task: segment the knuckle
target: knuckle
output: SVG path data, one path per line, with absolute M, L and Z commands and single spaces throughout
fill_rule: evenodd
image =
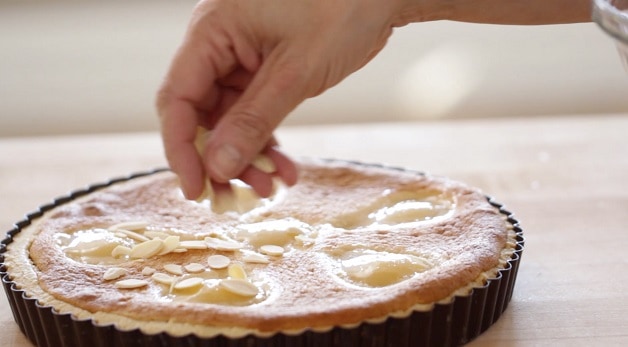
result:
M 272 132 L 273 126 L 269 120 L 260 112 L 256 111 L 252 105 L 248 105 L 237 112 L 233 118 L 231 123 L 238 133 L 248 140 L 258 143 L 265 143 Z

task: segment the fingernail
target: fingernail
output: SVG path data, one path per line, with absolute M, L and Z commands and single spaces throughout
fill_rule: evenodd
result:
M 241 160 L 241 156 L 238 150 L 234 147 L 228 144 L 226 144 L 218 148 L 211 163 L 212 170 L 220 179 L 227 180 L 234 178 L 237 174 L 237 170 L 239 166 Z

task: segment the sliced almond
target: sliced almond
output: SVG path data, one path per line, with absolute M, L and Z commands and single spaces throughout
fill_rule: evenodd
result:
M 232 189 L 215 189 L 213 192 L 214 195 L 211 200 L 211 209 L 214 213 L 221 214 L 230 211 L 237 211 L 237 200 L 235 195 Z
M 163 241 L 159 239 L 155 239 L 140 243 L 132 248 L 130 254 L 129 254 L 131 258 L 149 258 L 159 253 L 163 246 Z
M 119 238 L 126 238 L 127 236 L 127 235 L 121 232 L 114 232 L 114 236 L 115 236 Z
M 188 249 L 180 247 L 179 247 L 175 249 L 171 252 L 174 253 L 184 253 L 188 251 Z
M 231 260 L 227 257 L 223 255 L 216 254 L 208 257 L 207 262 L 210 268 L 215 269 L 224 269 L 228 267 L 231 262 Z
M 202 203 L 207 200 L 208 201 L 213 201 L 214 197 L 214 194 L 212 186 L 209 180 L 205 180 L 204 189 L 200 196 L 196 199 L 196 202 Z
M 149 276 L 153 275 L 156 271 L 156 269 L 147 266 L 142 269 L 142 275 Z
M 67 248 L 63 250 L 65 251 L 64 252 L 70 255 L 80 255 L 82 254 L 82 250 L 79 249 Z
M 275 245 L 264 245 L 260 247 L 260 252 L 267 255 L 274 256 L 279 256 L 283 255 L 285 251 L 283 247 Z
M 235 279 L 246 280 L 247 276 L 245 271 L 241 264 L 234 263 L 228 266 L 228 274 L 230 278 Z
M 242 214 L 251 211 L 262 204 L 262 201 L 255 191 L 249 186 L 245 184 L 239 184 L 236 180 L 231 186 L 235 199 L 237 211 Z
M 253 252 L 248 252 L 242 256 L 242 261 L 249 263 L 260 264 L 266 264 L 270 263 L 270 260 L 264 255 L 259 253 Z
M 267 156 L 262 154 L 258 154 L 253 160 L 252 163 L 253 166 L 263 172 L 268 173 L 272 173 L 276 172 L 276 167 L 273 161 Z
M 162 284 L 170 286 L 171 285 L 176 281 L 176 278 L 172 276 L 163 273 L 155 272 L 151 277 L 154 281 L 159 283 Z
M 304 246 L 309 246 L 313 244 L 314 243 L 314 239 L 304 235 L 297 235 L 296 237 L 295 235 L 295 240 L 299 242 Z
M 174 285 L 174 289 L 179 290 L 184 290 L 193 288 L 199 286 L 203 283 L 203 279 L 198 277 L 192 277 L 188 278 L 178 282 Z
M 198 153 L 203 153 L 204 151 L 205 145 L 206 143 L 209 139 L 212 133 L 212 131 L 206 129 L 206 128 L 199 126 L 197 126 L 196 133 L 196 135 L 194 143 L 196 149 Z
M 182 248 L 190 250 L 191 249 L 200 250 L 207 249 L 208 247 L 206 242 L 201 240 L 187 240 L 185 241 L 181 241 L 179 245 Z
M 117 235 L 124 235 L 124 236 L 132 239 L 139 242 L 144 242 L 150 240 L 149 238 L 145 236 L 134 231 L 123 229 L 116 229 L 115 231 Z
M 107 269 L 102 278 L 106 281 L 117 279 L 127 274 L 127 270 L 123 268 L 122 268 L 114 267 L 116 268 L 111 268 Z
M 239 279 L 224 279 L 220 281 L 220 286 L 226 290 L 234 294 L 247 297 L 254 297 L 258 294 L 259 290 L 256 286 L 249 282 L 245 280 Z
M 163 241 L 163 247 L 159 253 L 158 255 L 163 255 L 171 252 L 178 248 L 180 244 L 180 237 L 178 236 L 167 236 Z
M 185 265 L 184 268 L 187 272 L 193 273 L 197 273 L 205 271 L 205 266 L 201 264 L 197 263 L 192 263 Z
M 151 239 L 153 239 L 158 238 L 163 240 L 172 235 L 169 234 L 165 232 L 149 230 L 144 232 L 143 235 Z
M 130 221 L 128 222 L 124 222 L 113 225 L 108 228 L 108 230 L 112 231 L 116 231 L 120 229 L 131 230 L 131 231 L 144 230 L 147 226 L 148 228 L 148 222 L 144 221 Z
M 119 245 L 112 250 L 111 255 L 113 258 L 117 258 L 130 255 L 131 251 L 131 248 L 125 246 Z
M 163 266 L 163 269 L 168 272 L 175 275 L 182 275 L 183 273 L 183 268 L 181 265 L 175 264 L 167 264 Z
M 235 251 L 243 248 L 243 245 L 237 242 L 224 240 L 211 237 L 208 237 L 204 240 L 208 248 L 217 250 L 222 251 Z
M 127 280 L 122 280 L 115 283 L 115 287 L 121 289 L 131 289 L 140 288 L 148 285 L 149 283 L 148 281 L 139 279 L 125 279 Z

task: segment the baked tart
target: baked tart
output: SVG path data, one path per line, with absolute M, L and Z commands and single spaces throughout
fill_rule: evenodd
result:
M 472 340 L 496 321 L 510 301 L 523 244 L 522 231 L 510 212 L 475 188 L 451 180 L 402 169 L 335 160 L 300 159 L 298 183 L 290 188 L 277 183 L 270 198 L 258 198 L 248 186 L 234 180 L 227 196 L 207 194 L 196 202 L 184 199 L 176 176 L 168 170 L 157 170 L 113 180 L 81 189 L 46 205 L 16 224 L 2 243 L 0 253 L 2 281 L 17 323 L 30 340 L 38 346 L 99 346 L 104 343 L 125 346 L 385 346 L 460 345 Z

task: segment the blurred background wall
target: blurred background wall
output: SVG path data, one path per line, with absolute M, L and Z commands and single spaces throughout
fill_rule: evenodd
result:
M 535 116 L 539 115 L 608 114 L 628 111 L 628 74 L 624 71 L 612 41 L 594 23 L 529 27 L 468 24 L 443 21 L 410 25 L 396 30 L 384 51 L 367 66 L 321 96 L 306 101 L 283 124 L 343 123 L 385 121 L 421 121 L 447 118 Z M 153 104 L 155 91 L 182 36 L 195 1 L 139 0 L 48 0 L 2 0 L 0 4 L 0 136 L 21 136 L 157 130 L 158 124 Z

